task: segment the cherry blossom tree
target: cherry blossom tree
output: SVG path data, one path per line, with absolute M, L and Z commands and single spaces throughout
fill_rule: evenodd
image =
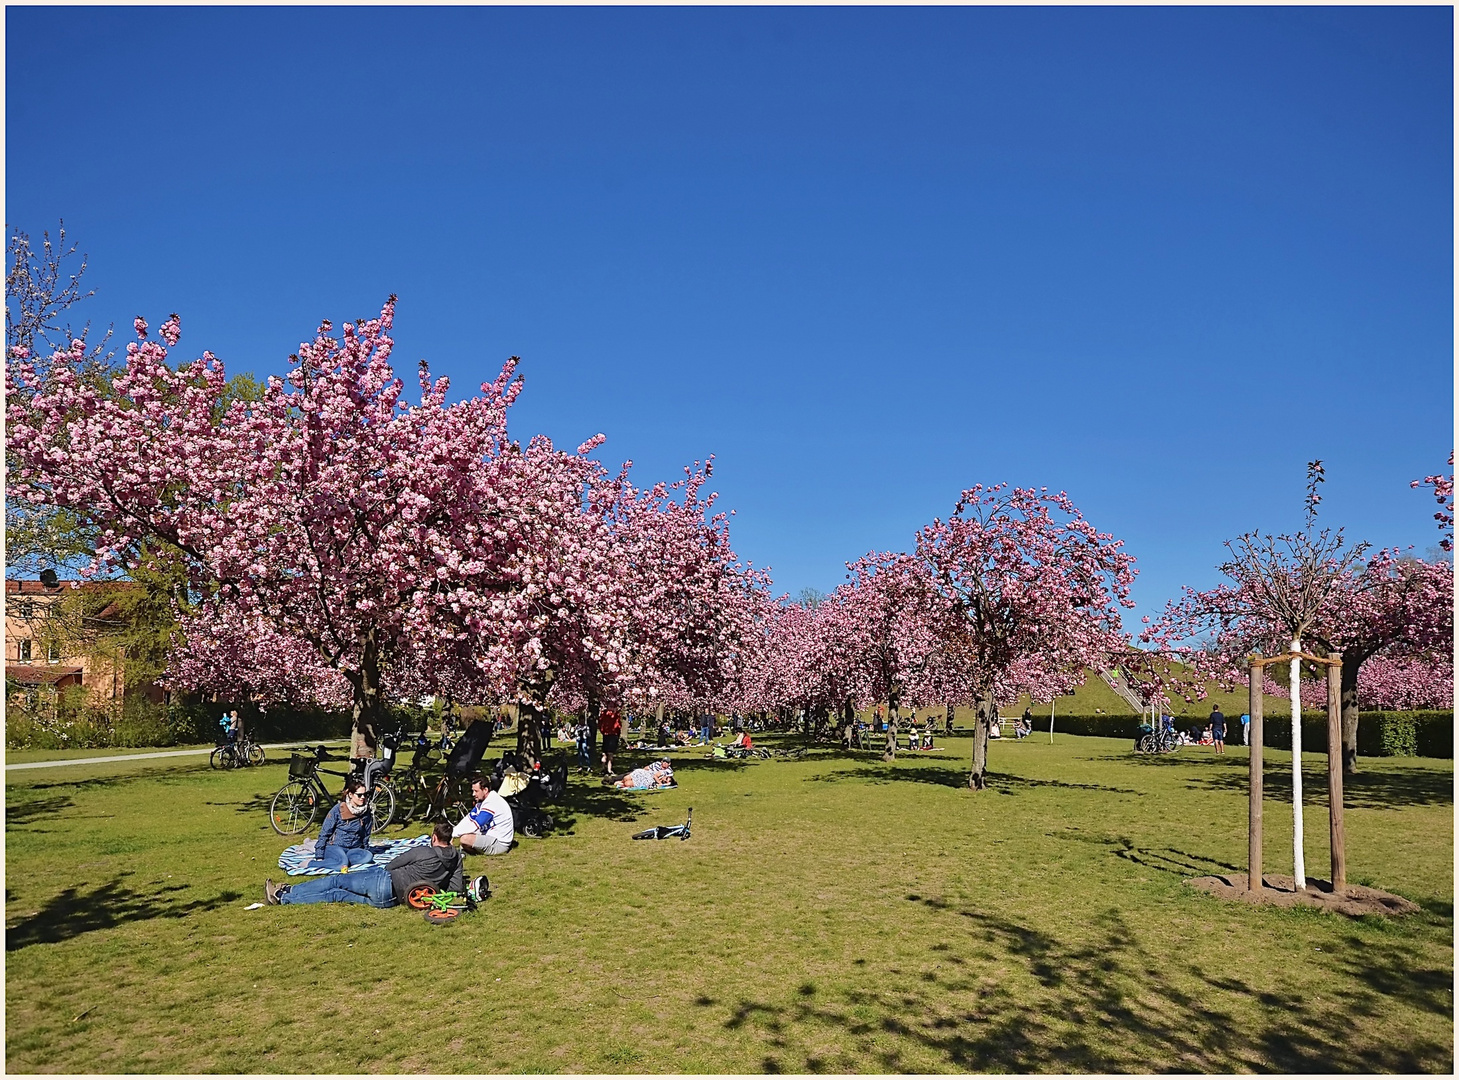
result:
M 478 397 L 448 405 L 447 383 L 420 369 L 420 403 L 409 405 L 389 363 L 394 298 L 378 318 L 345 325 L 338 340 L 327 322 L 298 350 L 287 378 L 270 378 L 262 400 L 221 404 L 226 386 L 222 363 L 210 354 L 175 370 L 141 318 L 111 394 L 103 396 L 83 377 L 84 345 L 54 355 L 44 374 L 25 356 L 7 362 L 7 424 L 15 468 L 10 481 L 32 504 L 62 507 L 86 518 L 100 538 L 93 569 L 122 562 L 140 538 L 183 554 L 195 589 L 212 603 L 211 639 L 195 620 L 207 651 L 243 650 L 260 622 L 298 647 L 280 647 L 279 659 L 300 656 L 338 672 L 350 686 L 357 728 L 373 730 L 382 712 L 382 671 L 437 647 L 467 650 L 481 681 L 505 688 L 529 685 L 551 666 L 545 655 L 552 613 L 566 599 L 584 607 L 611 590 L 594 568 L 607 569 L 606 538 L 583 511 L 583 495 L 600 469 L 587 455 L 602 437 L 566 454 L 540 436 L 524 448 L 507 437 L 506 412 L 522 388 L 512 359 Z M 583 647 L 603 664 L 615 664 L 615 625 L 598 625 Z M 161 326 L 162 342 L 175 347 L 181 329 L 175 316 Z
M 1453 709 L 1454 683 L 1452 654 L 1437 652 L 1430 658 L 1401 658 L 1375 657 L 1363 666 L 1359 676 L 1358 694 L 1368 707 L 1388 710 Z
M 594 729 L 601 703 L 628 703 L 640 708 L 674 701 L 698 709 L 711 708 L 737 676 L 746 641 L 752 640 L 751 611 L 753 595 L 765 576 L 739 561 L 730 543 L 727 514 L 714 512 L 716 492 L 703 493 L 712 471 L 712 460 L 686 468 L 684 480 L 639 491 L 627 482 L 628 462 L 615 480 L 600 477 L 588 499 L 588 513 L 604 531 L 593 552 L 604 560 L 595 572 L 605 585 L 595 607 L 568 605 L 559 610 L 549 652 L 562 675 L 564 695 L 580 700 Z M 577 646 L 605 624 L 615 625 L 617 648 L 602 660 Z
M 1415 489 L 1423 485 L 1429 486 L 1441 509 L 1433 515 L 1444 535 L 1439 544 L 1442 550 L 1453 551 L 1453 498 L 1454 476 L 1452 470 L 1454 462 L 1454 454 L 1452 450 L 1447 461 L 1451 469 L 1448 475 L 1438 474 L 1425 477 L 1421 480 L 1411 480 L 1410 487 Z
M 1117 608 L 1134 606 L 1128 595 L 1134 575 L 1133 558 L 1122 550 L 1123 543 L 1091 527 L 1064 492 L 977 485 L 964 492 L 948 521 L 936 519 L 917 534 L 916 557 L 948 616 L 941 620 L 949 664 L 966 679 L 976 710 L 970 787 L 979 791 L 987 786 L 987 739 L 998 701 L 1026 691 L 1041 698 L 1071 686 L 1085 667 L 1104 666 L 1109 656 L 1126 650 Z
M 840 587 L 816 611 L 829 607 L 837 613 L 838 652 L 850 666 L 849 670 L 863 688 L 864 699 L 888 702 L 888 727 L 884 755 L 887 761 L 895 759 L 901 704 L 913 680 L 924 677 L 925 670 L 942 662 L 945 636 L 940 632 L 945 608 L 924 563 L 903 553 L 870 553 L 848 566 L 850 581 Z

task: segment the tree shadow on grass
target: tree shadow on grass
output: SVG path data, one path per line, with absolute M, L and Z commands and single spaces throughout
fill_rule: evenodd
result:
M 74 806 L 74 800 L 68 795 L 54 795 L 40 798 L 19 800 L 6 806 L 5 827 L 7 832 L 43 819 L 48 819 L 60 814 Z
M 1070 827 L 1049 834 L 1060 840 L 1106 847 L 1117 857 L 1136 864 L 1184 879 L 1194 877 L 1242 872 L 1246 869 L 1200 853 L 1194 853 L 1171 847 L 1138 847 L 1129 837 L 1085 832 Z
M 968 788 L 968 771 L 964 766 L 935 764 L 925 759 L 911 759 L 906 766 L 899 762 L 870 764 L 857 768 L 841 769 L 806 777 L 806 782 L 822 782 L 833 783 L 857 781 L 871 785 L 914 783 L 961 789 Z M 988 793 L 1013 795 L 1041 788 L 1091 791 L 1144 797 L 1146 793 L 1114 786 L 1029 778 L 989 772 Z
M 557 828 L 553 831 L 568 831 L 576 825 L 578 815 L 605 818 L 612 821 L 634 822 L 648 809 L 646 805 L 631 798 L 620 789 L 595 783 L 569 783 L 562 802 L 544 808 L 555 817 Z
M 1396 810 L 1418 806 L 1448 806 L 1453 804 L 1453 771 L 1422 766 L 1409 766 L 1401 769 L 1361 771 L 1343 779 L 1343 803 L 1346 808 Z M 1245 794 L 1249 791 L 1249 769 L 1243 760 L 1240 769 L 1221 774 L 1192 777 L 1188 787 Z M 1292 776 L 1289 764 L 1267 765 L 1263 771 L 1263 794 L 1265 799 L 1290 803 L 1292 795 Z M 1328 790 L 1326 770 L 1323 766 L 1303 765 L 1304 800 L 1319 800 L 1326 804 Z
M 166 784 L 189 782 L 212 771 L 205 762 L 198 764 L 157 766 L 149 769 L 105 776 L 80 779 L 37 779 L 33 782 L 31 778 L 24 776 L 17 778 L 6 777 L 6 787 L 15 791 L 44 791 L 55 789 L 101 790 L 119 785 L 145 780 Z
M 1454 1054 L 1447 1040 L 1410 1035 L 1401 1041 L 1374 1037 L 1364 1046 L 1353 1040 L 1352 1017 L 1380 1015 L 1394 1004 L 1447 1018 L 1452 975 L 1427 963 L 1418 949 L 1407 944 L 1365 941 L 1338 959 L 1334 976 L 1308 994 L 1257 990 L 1239 978 L 1150 954 L 1117 912 L 1100 914 L 1078 940 L 1067 941 L 1003 917 L 912 894 L 907 899 L 935 910 L 947 919 L 943 941 L 931 947 L 927 960 L 939 962 L 919 978 L 826 992 L 804 983 L 788 1001 L 742 999 L 728 1004 L 723 1028 L 764 1042 L 764 1067 L 778 1071 L 923 1071 L 930 1052 L 933 1069 L 981 1072 L 1207 1072 L 1448 1071 Z M 1001 955 L 1003 963 L 970 963 L 958 954 L 968 947 Z M 1261 1004 L 1256 1023 L 1232 1010 L 1244 999 Z M 1016 977 L 989 978 L 988 969 L 1011 964 Z M 824 1047 L 830 1039 L 846 1049 L 828 1054 Z
M 212 910 L 242 898 L 242 893 L 228 889 L 211 898 L 183 902 L 176 894 L 190 891 L 187 885 L 168 885 L 147 894 L 124 885 L 122 879 L 130 874 L 124 873 L 113 880 L 88 890 L 86 885 L 68 887 L 47 901 L 41 910 L 6 929 L 6 950 L 12 951 L 36 944 L 54 944 L 94 931 L 110 929 L 124 923 L 164 918 L 184 918 L 197 912 Z

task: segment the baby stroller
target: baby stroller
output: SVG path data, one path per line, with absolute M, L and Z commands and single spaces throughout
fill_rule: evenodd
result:
M 552 816 L 541 807 L 560 802 L 566 792 L 568 765 L 564 760 L 548 772 L 539 768 L 525 769 L 520 767 L 515 752 L 506 752 L 492 770 L 491 779 L 493 789 L 498 791 L 512 809 L 515 827 L 530 838 L 540 838 L 552 830 L 554 823 Z

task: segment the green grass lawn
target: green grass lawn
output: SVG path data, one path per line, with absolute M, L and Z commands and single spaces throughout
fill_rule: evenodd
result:
M 1451 1071 L 1453 1066 L 1453 774 L 1451 761 L 1368 759 L 1348 794 L 1349 875 L 1416 900 L 1424 910 L 1402 921 L 1234 906 L 1188 889 L 1181 879 L 1245 864 L 1245 755 L 1186 750 L 1166 759 L 1135 758 L 1124 741 L 1063 737 L 992 744 L 993 790 L 975 795 L 964 788 L 968 740 L 888 766 L 872 755 L 813 751 L 803 762 L 723 762 L 675 753 L 679 789 L 652 795 L 621 794 L 575 776 L 559 832 L 495 859 L 468 858 L 468 872 L 490 874 L 496 897 L 457 925 L 434 929 L 409 910 L 337 905 L 250 910 L 285 843 L 266 824 L 266 800 L 284 779 L 283 764 L 226 774 L 180 758 L 167 770 L 106 771 L 86 765 L 11 774 L 6 795 L 6 1067 L 12 1071 L 322 1072 Z M 1267 869 L 1290 872 L 1290 812 L 1280 805 L 1289 755 L 1268 752 Z M 1309 871 L 1327 868 L 1324 758 L 1305 759 Z M 677 823 L 694 806 L 691 841 L 632 842 L 629 834 L 653 823 Z
M 108 756 L 135 755 L 192 750 L 211 750 L 215 744 L 190 743 L 167 746 L 115 748 L 24 749 L 10 749 L 5 752 L 5 761 L 10 764 L 72 759 L 82 759 Z

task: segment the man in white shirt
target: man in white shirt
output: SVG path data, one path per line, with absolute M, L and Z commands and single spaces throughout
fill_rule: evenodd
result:
M 490 787 L 490 781 L 479 772 L 471 778 L 472 794 L 476 804 L 453 829 L 452 838 L 459 838 L 463 852 L 487 855 L 505 854 L 511 848 L 514 838 L 514 822 L 511 807 L 501 795 Z

